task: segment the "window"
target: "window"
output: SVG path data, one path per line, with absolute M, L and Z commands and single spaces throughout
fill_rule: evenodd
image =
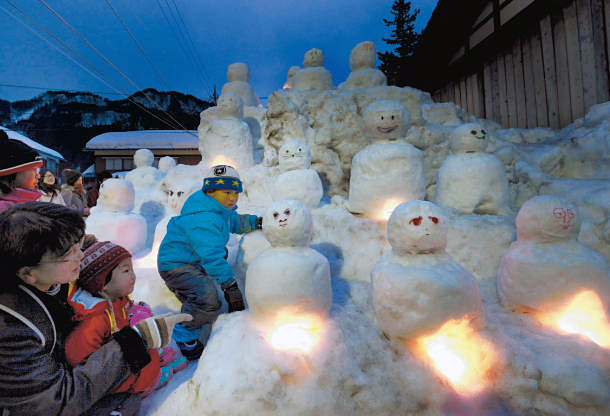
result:
M 107 158 L 105 161 L 106 165 L 105 169 L 108 170 L 122 170 L 122 159 L 118 158 Z

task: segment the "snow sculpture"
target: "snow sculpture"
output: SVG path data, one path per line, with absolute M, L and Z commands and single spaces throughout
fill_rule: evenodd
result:
M 521 311 L 546 312 L 559 309 L 584 290 L 594 291 L 603 303 L 606 311 L 610 305 L 610 264 L 602 255 L 576 241 L 580 227 L 580 220 L 578 212 L 572 204 L 563 198 L 547 195 L 532 198 L 523 204 L 516 218 L 517 238 L 503 256 L 498 273 L 498 293 L 503 305 L 509 308 Z
M 319 253 L 309 247 L 312 231 L 312 220 L 310 210 L 299 200 L 275 201 L 267 209 L 263 218 L 263 232 L 271 246 L 252 261 L 247 270 L 245 294 L 251 312 L 256 316 L 266 316 L 287 310 L 293 313 L 302 313 L 326 316 L 329 312 L 332 299 L 330 280 L 330 267 L 327 259 Z
M 227 76 L 229 82 L 223 85 L 221 92 L 221 96 L 228 92 L 231 92 L 239 95 L 242 99 L 244 106 L 259 106 L 260 104 L 259 100 L 250 84 L 250 71 L 248 65 L 240 62 L 228 65 Z
M 387 236 L 393 250 L 378 262 L 371 272 L 373 303 L 378 328 L 392 339 L 408 339 L 435 331 L 450 319 L 461 319 L 467 317 L 477 327 L 484 325 L 484 313 L 481 296 L 475 279 L 471 274 L 458 264 L 445 252 L 448 224 L 445 216 L 440 208 L 428 201 L 409 201 L 398 206 L 392 214 L 387 224 Z
M 148 149 L 139 149 L 134 154 L 133 160 L 136 168 L 130 171 L 126 174 L 125 178 L 132 183 L 136 192 L 136 197 L 135 208 L 138 209 L 141 204 L 147 197 L 151 196 L 147 194 L 154 188 L 156 188 L 165 175 L 162 171 L 152 166 L 154 161 L 154 154 Z M 143 191 L 141 196 L 139 194 Z
M 295 90 L 327 90 L 333 88 L 332 74 L 323 67 L 324 61 L 324 57 L 323 52 L 319 49 L 315 48 L 306 52 L 303 63 L 304 68 L 296 72 L 296 73 L 292 78 L 292 88 Z
M 323 195 L 323 188 L 322 183 L 317 172 L 310 168 L 311 164 L 311 152 L 306 144 L 291 140 L 284 143 L 279 150 L 279 166 L 281 174 L 276 178 L 272 188 L 271 194 L 273 201 L 284 200 L 299 200 L 312 209 L 318 206 Z
M 287 78 L 285 83 L 283 87 L 283 89 L 288 89 L 292 88 L 292 79 L 298 70 L 302 69 L 298 66 L 291 66 L 288 71 L 287 74 Z
M 247 123 L 243 121 L 243 103 L 239 95 L 228 91 L 218 99 L 217 110 L 216 114 L 218 118 L 211 121 L 204 128 L 200 124 L 199 135 L 199 149 L 203 158 L 208 165 L 223 163 L 228 164 L 238 169 L 248 168 L 254 166 L 252 137 Z
M 425 195 L 424 160 L 422 152 L 403 139 L 409 122 L 409 113 L 400 101 L 380 100 L 370 104 L 364 111 L 364 119 L 366 132 L 370 139 L 376 143 L 368 146 L 357 153 L 352 161 L 348 203 L 346 207 L 350 212 L 363 214 L 369 217 L 387 218 L 391 212 L 399 203 L 415 199 L 423 199 Z
M 169 208 L 167 214 L 156 226 L 154 234 L 154 243 L 160 243 L 166 233 L 168 223 L 171 218 L 180 214 L 183 204 L 190 195 L 202 187 L 200 181 L 196 181 L 188 178 L 185 178 L 178 181 L 168 184 L 167 204 Z
M 171 169 L 176 166 L 176 162 L 175 159 L 169 156 L 165 156 L 161 158 L 160 159 L 158 163 L 158 169 L 166 174 Z
M 124 247 L 133 254 L 145 248 L 147 233 L 147 222 L 143 216 L 133 213 L 135 194 L 134 188 L 131 182 L 127 180 L 111 178 L 103 182 L 100 187 L 100 191 L 96 209 L 92 209 L 90 215 L 86 220 L 86 232 L 95 235 L 99 241 L 108 240 Z
M 464 214 L 478 214 L 505 215 L 510 212 L 508 201 L 508 181 L 504 165 L 497 156 L 484 153 L 487 146 L 487 132 L 477 123 L 467 123 L 456 128 L 451 135 L 450 146 L 454 154 L 447 157 L 441 166 L 437 174 L 435 194 L 435 203 L 453 208 Z
M 370 41 L 366 41 L 360 43 L 355 46 L 350 55 L 350 66 L 351 72 L 346 81 L 338 86 L 339 89 L 353 89 L 364 88 L 387 85 L 387 78 L 385 74 L 379 70 L 375 68 L 377 54 L 375 44 Z

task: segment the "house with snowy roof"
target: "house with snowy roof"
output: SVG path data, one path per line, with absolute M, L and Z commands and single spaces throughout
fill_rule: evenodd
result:
M 158 161 L 161 157 L 170 156 L 174 158 L 178 164 L 195 165 L 201 161 L 201 155 L 198 149 L 199 142 L 197 130 L 143 130 L 141 131 L 109 132 L 98 135 L 94 137 L 85 144 L 85 151 L 92 151 L 95 159 L 95 169 L 96 175 L 105 170 L 113 172 L 130 170 L 134 168 L 133 155 L 139 149 L 145 148 L 151 150 L 155 157 L 154 165 L 157 166 Z
M 59 174 L 59 168 L 60 162 L 65 161 L 65 159 L 60 153 L 33 140 L 21 134 L 0 125 L 0 129 L 5 131 L 10 139 L 18 140 L 27 145 L 36 151 L 37 151 L 43 161 L 43 166 L 51 170 L 57 177 Z

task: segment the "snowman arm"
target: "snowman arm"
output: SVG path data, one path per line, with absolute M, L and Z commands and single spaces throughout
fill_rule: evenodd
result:
M 230 281 L 233 277 L 233 270 L 224 257 L 225 253 L 226 240 L 223 236 L 222 230 L 212 224 L 208 221 L 203 221 L 191 226 L 188 235 L 192 248 L 199 258 L 199 263 L 206 273 L 214 279 L 220 284 Z
M 244 214 L 242 215 L 236 213 L 236 211 L 232 211 L 230 218 L 230 233 L 236 233 L 241 234 L 248 233 L 256 229 L 256 221 L 258 217 L 255 215 Z

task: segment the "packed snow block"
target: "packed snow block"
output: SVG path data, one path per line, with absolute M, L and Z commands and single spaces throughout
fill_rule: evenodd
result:
M 601 300 L 606 311 L 610 305 L 610 264 L 603 256 L 576 241 L 580 227 L 580 220 L 578 212 L 574 205 L 564 199 L 548 195 L 533 197 L 522 206 L 516 218 L 517 238 L 504 255 L 499 268 L 497 285 L 498 293 L 503 305 L 508 308 L 521 311 L 548 311 L 559 310 L 580 293 L 586 290 L 593 290 Z
M 251 85 L 249 84 L 250 80 L 250 71 L 248 65 L 244 63 L 238 62 L 229 65 L 227 69 L 227 78 L 229 82 L 224 84 L 221 90 L 221 95 L 230 92 L 237 94 L 242 98 L 243 104 L 245 106 L 259 106 L 260 103 Z
M 383 86 L 387 85 L 387 77 L 383 72 L 375 68 L 377 55 L 374 42 L 369 41 L 359 43 L 355 46 L 350 55 L 350 68 L 351 72 L 346 81 L 338 86 L 339 89 L 351 89 L 365 88 L 377 86 Z
M 482 298 L 475 279 L 469 272 L 458 264 L 445 252 L 448 226 L 446 217 L 440 208 L 427 201 L 410 201 L 402 204 L 397 207 L 388 221 L 387 232 L 392 251 L 375 265 L 371 272 L 372 296 L 377 325 L 380 331 L 392 339 L 408 339 L 436 331 L 449 320 L 466 318 L 470 319 L 476 329 L 482 328 L 485 319 Z

